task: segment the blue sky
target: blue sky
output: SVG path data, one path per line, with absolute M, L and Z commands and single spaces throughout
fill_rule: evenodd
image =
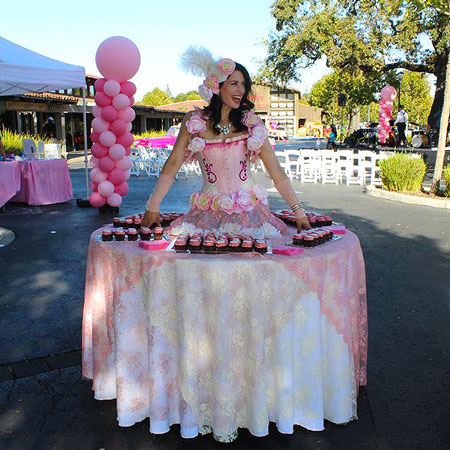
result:
M 88 74 L 100 75 L 95 64 L 95 54 L 98 47 L 107 37 L 119 35 L 131 39 L 139 48 L 141 55 L 141 66 L 139 72 L 132 80 L 138 87 L 136 99 L 140 100 L 147 91 L 157 87 L 165 89 L 168 84 L 173 95 L 196 88 L 203 81 L 178 69 L 179 57 L 189 44 L 202 45 L 210 49 L 215 57 L 229 57 L 243 64 L 254 74 L 257 69 L 257 60 L 265 57 L 265 49 L 262 42 L 275 27 L 275 22 L 270 13 L 271 0 L 227 0 L 219 2 L 192 0 L 137 0 L 131 1 L 107 0 L 78 0 L 74 2 L 22 0 L 18 3 L 14 1 L 2 2 L 2 15 L 1 36 L 34 51 L 68 63 L 84 66 Z M 302 74 L 302 82 L 296 85 L 303 92 L 309 90 L 314 82 L 328 72 L 323 62 Z

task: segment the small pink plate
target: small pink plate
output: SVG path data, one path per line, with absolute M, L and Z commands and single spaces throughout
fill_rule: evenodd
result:
M 140 247 L 146 250 L 164 250 L 169 246 L 171 242 L 163 239 L 164 240 L 146 241 L 139 241 L 139 247 Z

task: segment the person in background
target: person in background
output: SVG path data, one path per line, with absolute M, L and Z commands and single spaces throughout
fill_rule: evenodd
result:
M 6 154 L 4 146 L 2 140 L 2 134 L 0 129 L 0 153 L 3 161 L 6 161 Z
M 56 138 L 56 128 L 53 117 L 48 117 L 47 121 L 44 126 L 43 129 L 43 137 L 47 139 Z
M 334 124 L 332 124 L 332 125 L 327 137 L 328 137 L 327 148 L 330 149 L 335 149 L 337 148 L 336 143 L 337 132 L 336 128 Z
M 408 120 L 408 114 L 404 111 L 404 107 L 403 105 L 399 105 L 398 110 L 397 117 L 394 123 L 394 127 L 396 124 L 398 133 L 397 142 L 397 146 L 401 146 L 402 142 L 406 148 L 409 144 L 406 137 L 405 132 Z

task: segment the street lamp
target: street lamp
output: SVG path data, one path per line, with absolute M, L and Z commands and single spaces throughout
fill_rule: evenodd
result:
M 401 104 L 401 83 L 404 75 L 404 71 L 400 71 L 398 74 L 399 87 L 398 92 L 398 106 L 402 105 Z

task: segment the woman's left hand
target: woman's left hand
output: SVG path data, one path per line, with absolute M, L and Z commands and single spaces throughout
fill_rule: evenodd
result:
M 297 231 L 300 232 L 302 228 L 310 229 L 312 228 L 307 218 L 303 209 L 301 209 L 296 211 L 296 219 Z

